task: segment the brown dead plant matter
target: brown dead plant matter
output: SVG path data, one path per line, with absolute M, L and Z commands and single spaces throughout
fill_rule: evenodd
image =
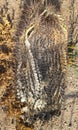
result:
M 22 122 L 28 125 L 30 125 L 34 123 L 34 122 L 37 118 L 44 119 L 45 116 L 47 112 L 54 114 L 50 111 L 53 111 L 57 109 L 60 109 L 62 95 L 61 94 L 61 90 L 65 85 L 64 77 L 66 62 L 66 50 L 67 42 L 66 44 L 67 38 L 67 31 L 65 26 L 64 21 L 58 13 L 55 13 L 56 11 L 54 7 L 49 5 L 44 5 L 39 2 L 37 3 L 33 2 L 28 4 L 26 3 L 24 7 L 24 11 L 26 11 L 27 20 L 28 20 L 26 28 L 23 29 L 23 31 L 22 35 L 20 39 L 23 44 L 24 48 L 23 52 L 21 52 L 27 55 L 22 63 L 21 61 L 17 68 L 18 71 L 17 76 L 17 88 L 18 92 L 16 97 L 19 98 L 21 104 L 22 102 L 23 104 L 21 111 L 22 114 L 21 117 Z
M 66 61 L 67 31 L 65 26 L 64 21 L 59 14 L 60 13 L 56 13 L 56 8 L 53 6 L 49 4 L 45 4 L 45 2 L 37 1 L 31 2 L 26 0 L 23 5 L 22 14 L 18 23 L 20 24 L 14 29 L 16 29 L 16 33 L 14 32 L 16 36 L 17 37 L 12 37 L 13 32 L 11 23 L 7 20 L 7 15 L 3 16 L 1 16 L 0 21 L 1 21 L 0 26 L 0 32 L 1 30 L 0 36 L 1 40 L 0 47 L 0 76 L 1 74 L 0 81 L 0 90 L 1 105 L 9 106 L 8 108 L 9 114 L 11 114 L 17 118 L 17 129 L 19 129 L 19 126 L 24 128 L 22 124 L 22 123 L 28 126 L 32 127 L 36 119 L 45 120 L 45 121 L 49 119 L 52 115 L 56 113 L 57 110 L 60 110 L 61 102 L 62 97 L 61 90 L 65 85 L 64 77 Z
M 13 36 L 12 35 L 14 32 L 14 30 L 9 20 L 8 21 L 8 16 L 7 11 L 5 15 L 5 8 L 3 11 L 3 8 L 1 13 L 0 11 L 1 16 L 0 14 L 0 107 L 2 107 L 6 109 L 7 107 L 6 113 L 8 114 L 5 116 L 9 115 L 8 118 L 9 120 L 9 117 L 14 116 L 16 115 L 16 111 L 18 110 L 15 110 L 14 112 L 13 105 L 15 101 L 15 74 L 16 58 L 14 56 L 14 51 L 13 53 L 14 49 L 15 43 L 13 40 Z M 17 114 L 18 116 L 18 111 Z M 0 118 L 2 118 L 1 116 Z

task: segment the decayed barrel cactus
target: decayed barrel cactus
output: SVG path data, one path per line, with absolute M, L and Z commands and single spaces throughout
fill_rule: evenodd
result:
M 61 16 L 52 11 L 53 7 L 47 5 L 46 8 L 41 9 L 35 4 L 36 5 L 32 4 L 28 6 L 27 15 L 30 16 L 28 20 L 29 21 L 27 25 L 22 34 L 21 47 L 23 47 L 21 60 L 19 60 L 17 68 L 17 78 L 16 97 L 20 102 L 22 104 L 21 113 L 21 117 L 20 115 L 21 120 L 25 123 L 32 124 L 36 118 L 41 118 L 45 116 L 47 112 L 51 112 L 55 110 L 60 109 L 61 101 L 61 90 L 64 86 L 64 74 L 66 62 L 66 48 L 67 32 L 62 19 Z
M 11 100 L 10 106 L 17 107 L 21 112 L 20 119 L 25 123 L 29 125 L 33 123 L 37 118 L 44 119 L 47 113 L 51 115 L 54 110 L 60 109 L 61 103 L 61 96 L 62 98 L 61 90 L 64 86 L 64 74 L 66 62 L 66 49 L 67 33 L 66 29 L 64 25 L 64 21 L 58 13 L 56 13 L 56 9 L 51 5 L 51 6 L 45 4 L 45 6 L 39 2 L 30 3 L 28 0 L 28 6 L 26 2 L 23 5 L 20 20 L 15 28 L 16 32 L 14 30 L 14 34 L 11 32 L 12 28 L 11 21 L 7 21 L 11 19 L 10 18 L 9 15 L 5 17 L 3 16 L 0 20 L 4 23 L 0 23 L 0 28 L 1 32 L 0 36 L 2 39 L 1 38 L 0 51 L 1 52 L 0 59 L 1 57 L 0 64 L 0 69 L 1 79 L 0 77 L 1 85 L 0 90 L 4 91 L 0 93 L 3 93 L 2 97 L 6 96 L 6 89 L 9 93 L 10 92 L 12 87 L 13 93 L 12 92 L 13 99 L 13 100 Z M 17 104 L 18 103 L 18 106 L 14 106 Z M 16 103 L 16 104 L 14 104 L 14 100 Z M 13 95 L 14 93 L 15 95 L 14 97 Z M 15 96 L 16 96 L 16 100 L 15 100 Z M 6 20 L 7 24 L 5 22 Z M 9 100 L 10 102 L 10 97 Z

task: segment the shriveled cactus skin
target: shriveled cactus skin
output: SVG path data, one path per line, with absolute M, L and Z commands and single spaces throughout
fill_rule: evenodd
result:
M 1 83 L 5 86 L 3 94 L 4 93 L 6 93 L 6 89 L 8 92 L 8 88 L 11 92 L 11 88 L 13 91 L 12 93 L 13 99 L 11 99 L 10 105 L 20 111 L 20 121 L 21 121 L 26 124 L 31 125 L 38 119 L 45 119 L 45 118 L 48 113 L 50 118 L 53 114 L 53 111 L 55 114 L 57 110 L 60 110 L 62 95 L 61 91 L 63 88 L 65 84 L 64 83 L 64 74 L 66 62 L 66 47 L 67 33 L 66 29 L 64 25 L 64 22 L 60 15 L 55 13 L 56 12 L 53 6 L 47 5 L 45 7 L 40 5 L 40 3 L 33 2 L 29 4 L 23 2 L 23 4 L 22 11 L 16 24 L 12 25 L 10 17 L 6 15 L 2 19 L 1 27 L 0 29 L 4 28 L 4 30 L 1 30 L 4 36 L 4 41 L 3 38 L 0 47 L 0 50 L 3 54 L 2 58 L 1 56 L 0 67 L 1 68 L 0 72 L 3 77 Z M 8 55 L 6 56 L 9 57 L 7 61 L 2 59 L 4 55 Z M 2 43 L 6 41 L 8 41 L 4 45 L 4 47 Z M 4 95 L 1 96 L 0 98 L 4 98 Z M 8 37 L 5 36 L 6 32 Z M 6 20 L 7 24 L 4 23 Z M 3 37 L 1 33 L 1 35 L 2 39 Z M 16 30 L 11 30 L 11 29 L 15 29 Z M 1 85 L 2 86 L 1 91 L 3 87 L 3 86 Z M 10 95 L 10 93 L 7 94 Z
M 52 12 L 51 13 L 46 9 L 41 14 L 37 14 L 40 12 L 37 12 L 28 25 L 24 30 L 23 34 L 22 35 L 23 52 L 22 53 L 23 57 L 20 61 L 17 67 L 17 99 L 19 99 L 22 104 L 24 104 L 21 109 L 21 113 L 22 113 L 20 117 L 21 119 L 24 123 L 33 124 L 34 121 L 40 117 L 44 118 L 47 112 L 52 113 L 52 111 L 60 110 L 62 96 L 61 91 L 64 87 L 64 76 L 66 61 L 66 48 L 67 32 L 62 19 L 61 16 Z

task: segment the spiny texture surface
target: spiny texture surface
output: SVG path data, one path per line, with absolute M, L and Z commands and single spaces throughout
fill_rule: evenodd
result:
M 53 7 L 47 5 L 43 10 L 41 6 L 38 5 L 40 4 L 38 3 L 31 3 L 31 4 L 27 6 L 27 3 L 24 8 L 26 9 L 27 15 L 23 18 L 27 17 L 28 21 L 27 25 L 23 31 L 20 45 L 23 49 L 17 53 L 17 57 L 18 56 L 20 55 L 18 64 L 17 69 L 17 94 L 16 96 L 22 105 L 21 111 L 22 113 L 21 118 L 24 123 L 33 124 L 34 121 L 38 118 L 42 118 L 44 119 L 46 113 L 48 112 L 53 113 L 50 111 L 53 111 L 57 109 L 60 109 L 61 101 L 61 90 L 64 86 L 64 74 L 66 62 L 66 48 L 67 32 L 64 26 L 63 20 L 60 15 L 56 14 L 53 11 Z
M 1 92 L 1 100 L 5 100 L 5 105 L 7 101 L 9 105 L 9 110 L 12 110 L 12 107 L 17 109 L 17 113 L 20 112 L 20 120 L 26 125 L 33 125 L 35 121 L 36 120 L 40 118 L 40 120 L 44 120 L 48 113 L 50 118 L 53 114 L 53 111 L 55 111 L 54 113 L 58 110 L 60 110 L 62 93 L 61 95 L 61 89 L 65 86 L 64 81 L 64 73 L 66 62 L 66 48 L 67 32 L 64 26 L 63 20 L 59 14 L 56 14 L 56 10 L 53 6 L 41 4 L 42 3 L 30 2 L 24 1 L 21 5 L 22 7 L 20 19 L 17 21 L 13 22 L 13 24 L 18 26 L 12 26 L 12 22 L 10 17 L 6 12 L 6 15 L 3 14 L 3 10 L 0 11 L 2 11 L 2 15 L 0 19 L 1 23 L 0 24 L 1 35 L 0 33 L 1 39 L 0 47 L 1 55 L 0 67 L 1 79 L 1 85 L 0 89 L 4 92 Z M 11 32 L 13 28 L 15 29 L 14 32 L 15 33 Z M 12 98 L 10 100 L 10 96 L 11 94 Z M 6 99 L 6 94 L 8 95 Z

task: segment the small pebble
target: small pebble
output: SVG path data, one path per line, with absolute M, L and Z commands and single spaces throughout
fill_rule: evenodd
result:
M 72 123 L 69 123 L 69 127 L 73 126 L 72 125 Z

